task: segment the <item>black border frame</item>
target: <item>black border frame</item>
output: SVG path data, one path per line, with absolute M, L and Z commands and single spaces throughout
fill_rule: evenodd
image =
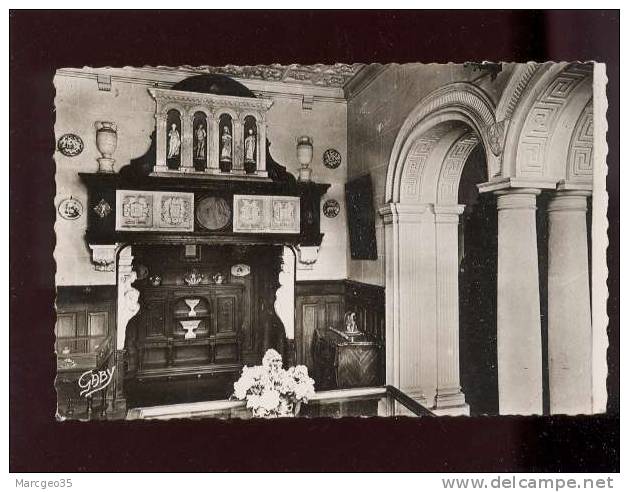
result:
M 10 468 L 11 472 L 66 472 L 355 471 L 610 472 L 619 470 L 619 11 L 274 11 L 10 11 Z M 52 352 L 54 313 L 54 171 L 54 88 L 51 82 L 56 68 L 75 66 L 171 65 L 363 62 L 459 62 L 484 59 L 505 61 L 592 60 L 607 63 L 608 93 L 609 290 L 608 415 L 579 417 L 514 417 L 371 420 L 367 419 L 226 422 L 218 421 L 63 423 L 55 422 L 55 358 Z

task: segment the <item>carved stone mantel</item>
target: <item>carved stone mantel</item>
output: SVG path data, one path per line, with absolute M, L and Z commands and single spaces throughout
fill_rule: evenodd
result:
M 131 246 L 126 246 L 119 252 L 118 267 L 117 323 L 116 350 L 123 350 L 125 345 L 125 338 L 127 325 L 130 319 L 137 314 L 140 308 L 139 301 L 139 291 L 133 287 L 133 283 L 137 279 L 137 275 L 133 268 L 132 264 L 133 258 Z
M 282 260 L 282 267 L 278 278 L 280 286 L 276 292 L 276 299 L 274 304 L 275 312 L 282 322 L 285 330 L 286 339 L 294 340 L 294 324 L 295 302 L 295 254 L 291 248 L 285 246 L 283 249 Z

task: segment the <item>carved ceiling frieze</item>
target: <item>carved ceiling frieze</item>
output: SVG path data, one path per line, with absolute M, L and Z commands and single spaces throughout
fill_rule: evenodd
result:
M 220 74 L 242 79 L 295 83 L 299 84 L 335 88 L 341 88 L 363 68 L 365 64 L 351 64 L 337 63 L 332 65 L 324 64 L 305 65 L 301 64 L 281 65 L 280 64 L 247 66 L 227 65 L 221 67 L 205 65 L 199 66 L 192 66 L 186 65 L 175 68 L 159 66 L 159 70 L 186 70 L 200 74 Z

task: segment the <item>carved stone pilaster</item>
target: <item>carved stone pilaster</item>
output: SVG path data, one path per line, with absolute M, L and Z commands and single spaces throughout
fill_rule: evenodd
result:
M 264 177 L 268 176 L 266 165 L 266 120 L 263 113 L 263 116 L 258 125 L 258 135 L 257 158 L 257 174 Z
M 219 139 L 219 123 L 217 114 L 212 114 L 212 115 L 208 123 L 208 141 L 209 163 L 208 171 L 212 174 L 216 174 L 220 173 L 219 164 L 219 154 L 220 150 Z
M 156 139 L 157 144 L 156 149 L 156 161 L 155 172 L 159 172 L 167 170 L 166 157 L 166 144 L 165 146 L 167 127 L 167 115 L 164 113 L 158 113 L 155 115 L 157 132 Z
M 460 386 L 459 346 L 458 251 L 458 235 L 459 215 L 463 212 L 464 206 L 459 205 L 449 206 L 440 206 L 434 205 L 436 237 L 436 280 L 437 360 L 437 391 L 435 403 L 436 410 L 446 411 L 450 414 L 469 414 L 469 407 L 465 402 L 465 398 Z
M 434 294 L 436 288 L 435 249 L 435 224 L 431 206 L 427 204 L 413 204 L 391 203 L 379 210 L 385 225 L 385 252 L 387 277 L 385 294 L 386 304 L 386 383 L 397 387 L 425 406 L 432 407 L 436 391 L 436 348 Z
M 232 172 L 236 174 L 244 174 L 244 137 L 243 139 L 244 125 L 240 120 L 235 118 L 233 121 L 233 160 L 232 158 L 233 165 Z
M 294 340 L 294 323 L 295 301 L 295 255 L 291 249 L 285 246 L 283 249 L 281 270 L 279 274 L 278 279 L 280 285 L 276 292 L 276 297 L 274 305 L 275 311 L 277 315 L 283 324 L 286 338 L 290 340 Z
M 193 124 L 194 112 L 182 113 L 181 118 L 182 124 L 181 147 L 181 163 L 180 172 L 194 172 L 193 155 Z

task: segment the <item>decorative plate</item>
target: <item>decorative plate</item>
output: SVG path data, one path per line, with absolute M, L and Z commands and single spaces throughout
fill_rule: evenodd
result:
M 63 134 L 59 139 L 57 145 L 58 150 L 64 155 L 68 157 L 73 157 L 78 155 L 82 152 L 84 148 L 84 144 L 82 140 L 78 135 L 72 134 Z
M 231 272 L 232 276 L 241 277 L 243 277 L 249 275 L 250 271 L 250 266 L 246 264 L 236 264 L 231 267 Z
M 61 201 L 58 208 L 59 215 L 63 218 L 67 220 L 75 220 L 79 218 L 83 213 L 83 206 L 81 202 L 77 199 L 72 197 L 72 196 Z
M 323 212 L 326 217 L 331 218 L 335 218 L 339 214 L 340 210 L 340 206 L 337 200 L 333 199 L 327 199 L 323 205 Z
M 341 163 L 341 154 L 337 150 L 333 149 L 327 149 L 323 155 L 323 162 L 325 166 L 331 169 L 335 169 L 339 167 Z
M 213 197 L 209 196 L 199 201 L 196 207 L 196 216 L 197 220 L 201 226 L 209 230 L 218 230 L 223 228 L 229 224 L 231 217 L 231 207 L 225 199 L 218 197 Z

